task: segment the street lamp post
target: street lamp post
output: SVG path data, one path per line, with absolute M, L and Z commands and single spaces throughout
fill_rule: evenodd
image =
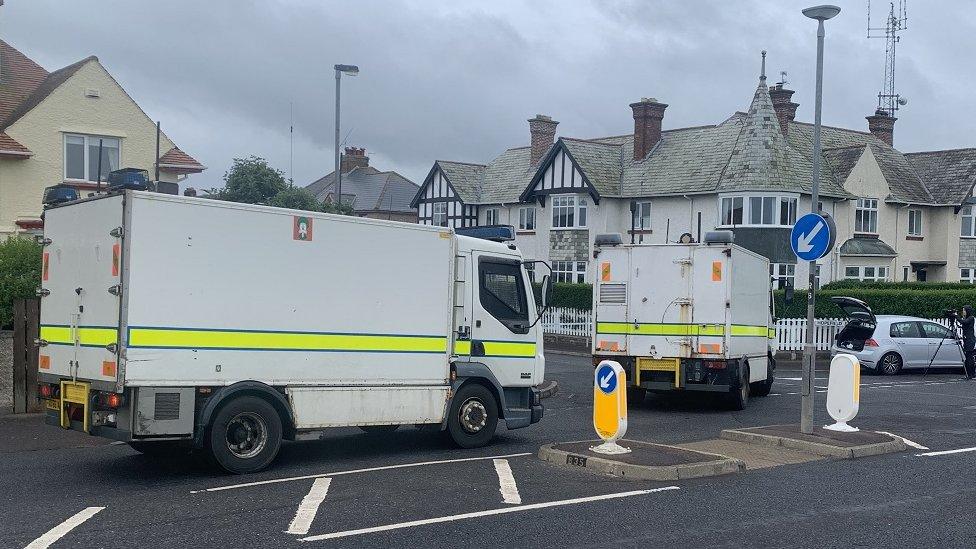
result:
M 840 8 L 832 5 L 821 5 L 802 10 L 803 15 L 818 21 L 814 134 L 813 135 L 813 178 L 811 192 L 811 213 L 818 213 L 821 154 L 821 121 L 824 37 L 825 37 L 824 22 L 840 13 Z M 801 433 L 812 434 L 814 430 L 814 390 L 816 347 L 814 338 L 815 328 L 816 260 L 810 260 L 809 271 L 806 342 L 804 348 L 804 366 L 802 371 L 801 394 Z
M 352 65 L 334 64 L 336 85 L 335 100 L 335 143 L 334 160 L 335 166 L 334 168 L 335 180 L 334 190 L 336 199 L 336 206 L 341 209 L 341 191 L 340 150 L 340 88 L 341 74 L 345 74 L 351 76 L 356 76 L 359 72 L 358 66 Z

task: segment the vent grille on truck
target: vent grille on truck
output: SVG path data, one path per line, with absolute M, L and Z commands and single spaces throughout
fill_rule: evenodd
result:
M 155 399 L 154 420 L 174 420 L 179 419 L 180 399 L 180 393 L 155 393 Z
M 625 303 L 626 297 L 626 285 L 622 283 L 613 283 L 611 284 L 601 284 L 599 288 L 599 301 L 602 303 Z

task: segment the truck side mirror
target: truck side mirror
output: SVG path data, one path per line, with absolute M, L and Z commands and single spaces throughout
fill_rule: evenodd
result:
M 549 307 L 551 301 L 552 291 L 553 286 L 551 278 L 549 274 L 544 275 L 541 283 L 541 303 L 543 310 Z
M 787 284 L 784 291 L 784 302 L 788 305 L 792 303 L 794 296 L 794 288 L 792 284 Z

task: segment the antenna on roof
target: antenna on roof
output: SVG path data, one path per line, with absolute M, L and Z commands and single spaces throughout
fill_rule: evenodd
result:
M 780 80 L 777 84 L 781 86 L 785 86 L 789 83 L 787 79 L 787 71 L 783 70 L 785 71 L 780 71 Z
M 760 80 L 765 83 L 766 77 L 766 57 L 767 51 L 762 49 L 761 53 L 762 59 Z
M 870 0 L 867 1 L 868 17 L 867 38 L 886 38 L 886 51 L 883 88 L 878 95 L 878 105 L 877 112 L 893 117 L 899 106 L 907 104 L 907 100 L 895 92 L 895 73 L 896 45 L 900 41 L 899 32 L 907 29 L 907 0 L 898 0 L 897 9 L 894 1 L 890 2 L 890 8 L 884 27 L 871 27 Z

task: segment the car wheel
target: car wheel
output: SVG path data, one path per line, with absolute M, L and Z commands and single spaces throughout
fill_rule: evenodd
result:
M 498 404 L 493 394 L 486 388 L 480 384 L 468 382 L 459 389 L 452 400 L 447 429 L 450 436 L 457 445 L 463 448 L 475 448 L 487 445 L 494 436 L 499 417 Z
M 369 426 L 360 426 L 359 428 L 366 433 L 372 435 L 386 434 L 391 433 L 395 431 L 399 428 L 399 425 L 373 425 Z
M 739 378 L 737 386 L 734 384 L 727 398 L 728 403 L 731 409 L 739 411 L 744 410 L 747 406 L 750 394 L 749 371 L 748 363 L 743 363 L 739 369 Z
M 259 397 L 247 395 L 235 398 L 220 408 L 215 415 L 205 440 L 208 454 L 214 463 L 230 473 L 242 474 L 260 471 L 271 463 L 279 451 L 282 439 L 282 423 L 279 414 L 271 404 Z
M 902 358 L 897 353 L 889 352 L 882 356 L 882 357 L 878 364 L 878 373 L 884 375 L 895 375 L 899 373 L 903 365 Z

